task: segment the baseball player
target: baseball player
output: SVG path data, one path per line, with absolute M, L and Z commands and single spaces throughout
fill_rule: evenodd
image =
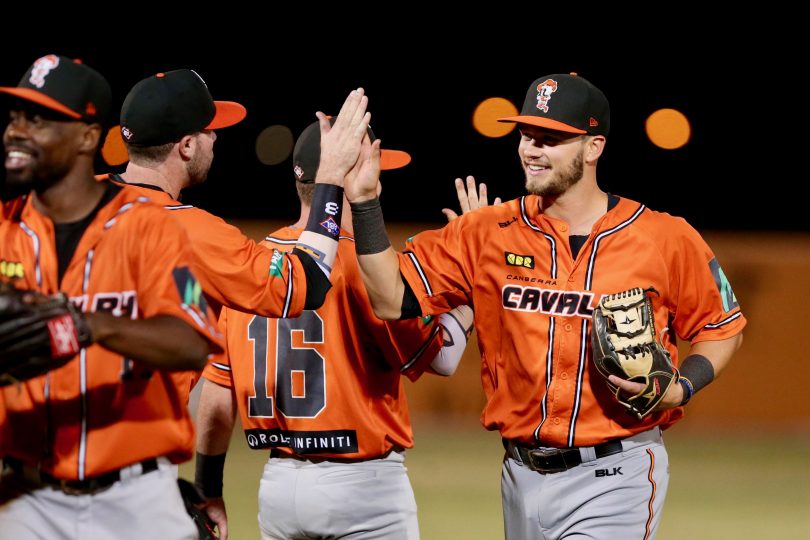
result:
M 237 407 L 250 448 L 270 451 L 259 490 L 259 520 L 262 538 L 419 538 L 415 499 L 404 466 L 404 451 L 414 444 L 401 374 L 415 380 L 426 370 L 449 376 L 461 358 L 472 323 L 472 311 L 465 305 L 437 319 L 384 323 L 375 317 L 360 278 L 350 220 L 345 218 L 331 279 L 334 285 L 323 306 L 293 319 L 269 319 L 228 309 L 224 310 L 219 323 L 227 335 L 227 356 L 207 366 L 198 415 L 197 483 L 209 498 L 208 513 L 218 524 L 222 536 L 227 537 L 227 522 L 222 494 L 222 470 Z M 302 210 L 299 222 L 269 234 L 263 243 L 284 251 L 295 244 L 311 210 L 313 183 L 321 155 L 319 124 L 314 123 L 301 133 L 294 150 L 294 171 Z M 402 152 L 383 150 L 382 169 L 403 166 L 410 158 Z M 379 174 L 365 169 L 357 174 Z
M 386 236 L 374 180 L 368 177 L 346 178 L 345 190 L 351 205 L 360 269 L 377 316 L 388 319 L 435 315 L 462 304 L 474 303 L 476 328 L 482 356 L 482 381 L 488 400 L 481 419 L 487 429 L 500 431 L 507 451 L 502 470 L 502 495 L 506 537 L 510 540 L 571 537 L 608 538 L 652 538 L 657 530 L 668 482 L 668 459 L 660 433 L 683 417 L 685 404 L 723 369 L 740 344 L 745 320 L 730 286 L 709 247 L 685 220 L 651 210 L 644 205 L 600 190 L 595 173 L 609 130 L 609 104 L 603 93 L 582 77 L 557 73 L 537 79 L 529 89 L 520 115 L 502 120 L 517 123 L 521 137 L 518 149 L 529 195 L 500 205 L 483 208 L 454 220 L 443 229 L 418 234 L 401 255 L 394 252 Z M 679 366 L 681 378 L 667 389 L 655 411 L 640 420 L 627 413 L 590 361 L 589 336 L 592 314 L 601 297 L 636 287 L 657 289 L 652 314 L 663 343 Z M 635 394 L 645 385 L 612 377 L 611 382 L 623 392 Z M 678 363 L 675 335 L 692 342 L 688 355 Z
M 3 276 L 17 286 L 49 294 L 64 291 L 84 315 L 92 342 L 64 366 L 19 384 L 0 387 L 0 410 L 5 410 L 0 433 L 5 470 L 0 487 L 0 537 L 17 539 L 74 538 L 89 539 L 196 538 L 197 530 L 184 508 L 171 465 L 191 458 L 194 443 L 193 424 L 168 370 L 201 369 L 210 353 L 221 351 L 222 342 L 190 266 L 187 236 L 162 207 L 152 204 L 133 189 L 93 178 L 93 163 L 111 106 L 111 90 L 106 80 L 94 69 L 53 53 L 36 60 L 17 86 L 0 88 L 11 115 L 4 133 L 6 180 L 21 196 L 16 212 L 0 222 L 0 260 L 16 274 Z M 50 346 L 63 348 L 72 336 L 57 333 Z
M 246 117 L 246 109 L 240 104 L 229 101 L 214 101 L 203 79 L 192 69 L 180 69 L 147 77 L 136 84 L 125 98 L 120 115 L 121 132 L 130 160 L 124 173 L 107 175 L 111 180 L 135 186 L 143 195 L 164 206 L 189 235 L 195 270 L 216 313 L 222 305 L 267 316 L 286 317 L 300 314 L 306 304 L 311 310 L 321 304 L 328 284 L 324 281 L 320 287 L 307 287 L 307 273 L 297 255 L 260 246 L 220 218 L 196 207 L 179 202 L 181 190 L 205 181 L 213 159 L 213 146 L 219 129 L 235 125 Z

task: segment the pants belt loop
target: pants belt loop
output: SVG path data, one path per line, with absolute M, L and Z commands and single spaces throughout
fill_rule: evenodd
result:
M 592 447 L 580 447 L 579 450 L 583 465 L 593 462 L 597 460 L 596 452 L 595 448 L 591 446 Z

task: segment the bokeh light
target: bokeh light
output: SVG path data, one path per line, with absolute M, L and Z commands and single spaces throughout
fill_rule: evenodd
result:
M 111 166 L 118 166 L 128 161 L 128 153 L 122 138 L 119 125 L 115 125 L 109 129 L 101 151 L 104 161 Z
M 292 132 L 287 126 L 281 125 L 273 125 L 266 128 L 257 136 L 255 149 L 257 156 L 260 162 L 266 165 L 276 165 L 287 159 L 290 155 L 292 151 L 294 138 Z
M 512 123 L 500 123 L 496 121 L 500 118 L 518 115 L 518 111 L 513 103 L 506 99 L 498 97 L 493 97 L 482 101 L 476 108 L 473 114 L 472 122 L 475 130 L 485 136 L 493 138 L 502 137 L 508 134 L 515 128 L 516 124 Z
M 691 127 L 689 122 L 685 115 L 679 111 L 674 109 L 667 108 L 654 111 L 647 119 L 645 123 L 645 129 L 648 137 L 653 144 L 661 148 L 670 150 L 680 148 L 687 144 L 691 135 Z

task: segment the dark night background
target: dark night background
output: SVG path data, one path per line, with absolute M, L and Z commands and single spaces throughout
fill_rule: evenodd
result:
M 215 99 L 240 101 L 249 111 L 243 123 L 218 132 L 214 163 L 207 183 L 187 191 L 184 200 L 226 218 L 297 219 L 298 209 L 290 158 L 275 167 L 261 164 L 255 154 L 255 138 L 267 125 L 287 125 L 296 136 L 313 120 L 316 109 L 335 115 L 348 91 L 362 85 L 369 97 L 373 128 L 385 147 L 406 150 L 414 157 L 408 168 L 383 173 L 383 207 L 388 221 L 444 221 L 440 208 L 457 205 L 452 180 L 470 174 L 489 185 L 491 197 L 514 198 L 524 190 L 517 152 L 518 135 L 514 132 L 496 140 L 475 133 L 470 120 L 475 106 L 486 97 L 502 96 L 520 107 L 529 83 L 542 75 L 575 71 L 603 89 L 611 104 L 611 134 L 597 174 L 602 189 L 646 203 L 651 208 L 683 216 L 700 230 L 810 230 L 799 209 L 799 196 L 773 203 L 767 216 L 755 209 L 776 197 L 763 191 L 787 181 L 779 166 L 787 156 L 763 148 L 770 138 L 756 133 L 750 119 L 766 114 L 761 104 L 777 100 L 748 80 L 756 71 L 743 41 L 706 48 L 685 30 L 676 35 L 652 32 L 619 40 L 622 44 L 545 41 L 510 31 L 484 37 L 458 32 L 435 33 L 430 26 L 403 34 L 377 32 L 374 45 L 358 45 L 347 35 L 308 34 L 287 38 L 268 27 L 265 35 L 246 32 L 244 40 L 172 36 L 146 42 L 140 27 L 137 40 L 124 32 L 115 39 L 81 43 L 74 39 L 40 37 L 8 48 L 0 72 L 0 84 L 14 86 L 35 58 L 51 52 L 79 58 L 105 75 L 112 85 L 117 107 L 135 82 L 158 71 L 193 67 L 206 81 Z M 656 148 L 645 136 L 644 121 L 652 111 L 666 107 L 678 109 L 690 119 L 693 131 L 690 144 L 673 152 Z M 156 27 L 154 35 L 170 33 Z

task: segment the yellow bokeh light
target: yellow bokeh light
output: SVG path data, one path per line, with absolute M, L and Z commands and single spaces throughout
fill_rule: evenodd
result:
M 485 136 L 495 138 L 504 136 L 511 132 L 515 127 L 515 123 L 500 123 L 496 121 L 500 118 L 518 115 L 518 110 L 509 100 L 498 97 L 493 97 L 482 101 L 476 108 L 473 114 L 472 122 L 475 130 Z
M 294 139 L 291 131 L 287 126 L 279 125 L 272 125 L 263 130 L 256 139 L 256 144 L 255 149 L 259 161 L 266 165 L 275 165 L 280 163 L 287 159 L 292 152 Z
M 645 129 L 648 137 L 653 144 L 664 149 L 675 149 L 683 147 L 689 141 L 691 134 L 691 127 L 689 122 L 685 115 L 679 111 L 667 108 L 657 110 L 648 117 L 645 123 Z
M 129 160 L 128 153 L 121 135 L 120 126 L 116 125 L 109 129 L 101 151 L 103 159 L 108 165 L 113 166 L 121 165 Z

